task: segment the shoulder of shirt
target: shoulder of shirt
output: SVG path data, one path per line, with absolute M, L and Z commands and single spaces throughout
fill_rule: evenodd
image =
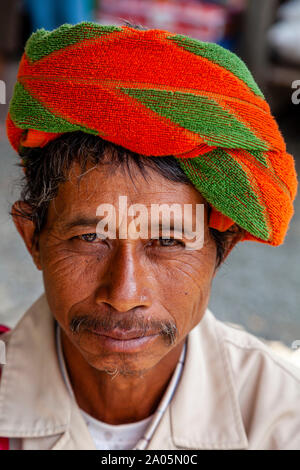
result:
M 207 315 L 206 319 L 209 323 L 213 323 L 215 328 L 217 328 L 218 336 L 224 343 L 229 354 L 234 355 L 238 354 L 245 358 L 254 354 L 263 361 L 269 361 L 284 374 L 288 374 L 296 381 L 300 384 L 300 348 L 295 351 L 289 348 L 279 341 L 269 341 L 261 337 L 256 336 L 245 329 L 242 325 L 227 321 L 222 321 L 216 318 L 212 311 L 207 308 L 205 315 Z M 257 366 L 259 369 L 259 362 Z

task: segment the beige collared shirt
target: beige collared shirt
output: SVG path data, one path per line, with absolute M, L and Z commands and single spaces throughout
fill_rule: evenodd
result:
M 147 448 L 168 450 L 185 449 L 300 449 L 300 367 L 283 358 L 256 337 L 245 331 L 233 327 L 218 320 L 208 309 L 201 321 L 188 335 L 185 364 L 175 393 Z M 0 388 L 0 436 L 14 438 L 21 449 L 96 449 L 86 424 L 75 401 L 70 395 L 61 374 L 56 351 L 54 319 L 43 294 L 26 313 L 12 331 L 1 336 L 6 344 L 6 363 L 3 367 Z

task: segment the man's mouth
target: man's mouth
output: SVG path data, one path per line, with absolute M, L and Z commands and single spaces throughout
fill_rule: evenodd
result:
M 157 332 L 147 332 L 139 330 L 127 330 L 116 328 L 112 330 L 108 331 L 106 331 L 100 328 L 90 330 L 94 333 L 98 335 L 109 337 L 116 340 L 121 340 L 125 341 L 130 340 L 137 339 L 148 336 L 152 336 L 157 334 Z
M 100 328 L 93 329 L 87 330 L 96 336 L 97 336 L 103 347 L 112 351 L 117 352 L 137 352 L 143 348 L 158 337 L 160 333 L 148 331 L 147 332 L 139 330 L 128 330 L 116 329 L 105 331 Z

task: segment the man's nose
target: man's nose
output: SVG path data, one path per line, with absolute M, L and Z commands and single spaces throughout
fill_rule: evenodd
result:
M 107 303 L 120 312 L 126 312 L 137 307 L 148 307 L 152 304 L 151 297 L 153 289 L 153 278 L 150 271 L 147 267 L 142 253 L 133 246 L 134 244 L 125 242 L 119 246 L 111 259 L 106 271 L 102 274 L 97 291 L 96 298 L 97 304 L 103 303 Z

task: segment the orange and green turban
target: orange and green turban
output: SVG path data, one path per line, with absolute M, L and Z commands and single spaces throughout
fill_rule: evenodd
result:
M 218 45 L 204 42 L 160 29 L 140 30 L 127 26 L 101 25 L 89 22 L 83 22 L 73 26 L 67 23 L 52 31 L 41 29 L 32 34 L 26 44 L 7 118 L 7 131 L 10 142 L 17 152 L 23 147 L 42 147 L 63 133 L 80 130 L 100 137 L 144 156 L 159 156 L 173 155 L 194 186 L 213 207 L 208 225 L 223 232 L 235 223 L 247 231 L 244 240 L 253 240 L 277 246 L 283 242 L 293 211 L 293 201 L 296 195 L 297 183 L 294 161 L 291 155 L 287 153 L 285 143 L 266 101 L 245 64 L 234 54 Z

